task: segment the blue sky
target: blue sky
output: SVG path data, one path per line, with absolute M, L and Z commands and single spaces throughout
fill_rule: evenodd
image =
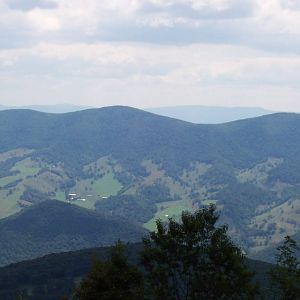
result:
M 300 111 L 300 0 L 97 0 L 0 0 L 0 104 L 13 105 L 71 103 L 81 105 L 102 106 L 119 104 L 140 107 L 195 104 L 204 105 L 245 106 L 259 106 L 275 110 Z

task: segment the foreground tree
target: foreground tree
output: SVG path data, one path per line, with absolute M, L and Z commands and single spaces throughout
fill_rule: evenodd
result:
M 177 222 L 170 217 L 168 224 L 163 224 L 159 219 L 157 222 L 157 232 L 150 232 L 150 237 L 143 240 L 144 245 L 144 249 L 141 254 L 141 261 L 146 271 L 146 277 L 147 299 L 163 300 L 234 299 L 254 299 L 256 294 L 256 288 L 252 283 L 252 273 L 250 273 L 244 263 L 244 257 L 240 249 L 232 242 L 227 233 L 227 226 L 216 226 L 219 217 L 214 205 L 200 210 L 193 214 L 186 212 L 182 213 L 181 222 Z
M 269 275 L 271 286 L 271 294 L 274 299 L 278 299 L 293 300 L 300 299 L 300 274 L 299 263 L 296 256 L 296 253 L 299 249 L 295 240 L 288 236 L 286 236 L 283 244 L 277 248 L 276 261 L 276 266 L 270 270 Z
M 136 267 L 129 264 L 124 253 L 124 246 L 119 242 L 112 249 L 110 259 L 107 261 L 103 262 L 98 259 L 94 258 L 91 270 L 83 280 L 77 290 L 76 290 L 74 298 L 78 300 L 139 300 L 143 299 L 143 277 L 140 271 Z

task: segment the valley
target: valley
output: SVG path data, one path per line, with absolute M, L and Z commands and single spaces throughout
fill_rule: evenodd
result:
M 300 43 L 300 0 L 239 1 L 235 0 L 91 0 L 83 1 L 51 0 L 0 0 L 0 300 L 275 300 L 300 300 Z
M 222 221 L 230 226 L 232 236 L 238 241 L 249 255 L 254 255 L 276 243 L 288 234 L 292 235 L 298 233 L 300 226 L 299 215 L 300 183 L 299 169 L 300 163 L 296 154 L 300 151 L 299 136 L 300 116 L 295 114 L 277 114 L 219 125 L 197 125 L 163 117 L 128 107 L 111 107 L 107 108 L 82 111 L 73 113 L 56 115 L 23 110 L 0 112 L 0 138 L 5 142 L 0 147 L 0 218 L 5 218 L 13 215 L 30 206 L 49 200 L 57 200 L 70 203 L 133 223 L 150 230 L 155 229 L 155 221 L 158 217 L 164 221 L 171 217 L 177 218 L 183 210 L 194 211 L 204 205 L 215 204 L 220 212 Z M 23 124 L 15 120 L 24 120 Z

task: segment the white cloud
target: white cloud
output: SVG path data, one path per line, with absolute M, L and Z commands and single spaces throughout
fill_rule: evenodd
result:
M 143 0 L 145 1 L 140 1 L 141 5 L 138 9 L 146 14 L 164 13 L 172 16 L 179 17 L 183 17 L 189 19 L 215 19 L 239 18 L 248 17 L 252 15 L 253 10 L 255 6 L 255 1 L 243 0 L 245 1 L 231 0 L 200 0 L 177 0 L 167 1 Z
M 28 38 L 28 34 L 37 44 L 42 40 L 57 40 L 71 42 L 98 42 L 103 40 L 162 43 L 204 43 L 210 42 L 227 43 L 238 43 L 253 47 L 265 47 L 261 40 L 268 40 L 272 43 L 284 41 L 289 46 L 295 39 L 289 35 L 300 35 L 300 11 L 294 8 L 298 2 L 290 0 L 285 2 L 281 0 L 166 0 L 104 0 L 100 1 L 92 0 L 75 0 L 71 1 L 63 0 L 56 2 L 56 6 L 48 9 L 45 3 L 51 3 L 47 0 L 32 1 L 26 0 L 30 5 L 31 9 L 22 11 L 9 8 L 6 0 L 0 0 L 0 21 L 6 29 L 16 31 Z M 17 4 L 23 1 L 14 0 Z M 41 7 L 43 2 L 46 7 Z M 164 28 L 170 29 L 164 32 Z M 296 46 L 299 52 L 300 47 Z
M 183 103 L 201 103 L 250 105 L 254 103 L 272 107 L 289 106 L 300 110 L 297 100 L 300 94 L 298 84 L 300 77 L 300 2 L 296 0 L 105 0 L 98 1 L 94 0 L 53 1 L 49 0 L 0 0 L 0 54 L 0 100 L 19 102 L 25 101 L 38 102 L 42 99 L 48 102 L 71 102 L 90 101 L 90 105 L 97 104 L 98 99 L 103 99 L 101 104 L 125 104 L 143 106 L 162 104 Z M 270 99 L 279 101 L 280 97 L 286 98 L 283 104 L 272 103 Z
M 215 103 L 222 103 L 221 99 L 228 101 L 225 96 L 239 92 L 243 90 L 253 96 L 255 90 L 260 92 L 264 97 L 255 96 L 260 102 L 265 103 L 263 87 L 273 95 L 278 88 L 291 91 L 296 95 L 300 78 L 300 58 L 289 55 L 276 55 L 239 46 L 193 45 L 183 47 L 171 46 L 152 46 L 144 44 L 102 43 L 88 45 L 81 43 L 69 45 L 42 43 L 34 47 L 19 49 L 0 51 L 0 73 L 10 79 L 10 86 L 14 86 L 15 94 L 20 90 L 19 85 L 23 86 L 26 81 L 26 90 L 31 88 L 35 96 L 46 100 L 57 99 L 60 87 L 63 91 L 63 95 L 70 100 L 73 96 L 75 101 L 79 101 L 79 95 L 87 100 L 92 105 L 98 104 L 98 98 L 105 99 L 104 104 L 115 104 L 119 103 L 142 106 L 159 105 L 162 98 L 167 103 L 172 99 L 178 101 L 186 92 L 191 103 L 198 103 L 206 93 L 207 100 L 214 98 Z M 243 96 L 246 105 L 253 102 L 247 97 Z M 7 91 L 6 84 L 0 85 L 2 92 Z M 220 94 L 216 91 L 227 91 Z M 42 86 L 45 90 L 40 92 Z
M 35 8 L 46 9 L 52 9 L 57 8 L 57 4 L 55 1 L 49 0 L 6 0 L 5 3 L 7 4 L 9 8 L 17 10 L 28 11 Z
M 36 32 L 37 33 L 42 33 L 46 31 L 57 31 L 62 28 L 59 19 L 52 15 L 46 11 L 42 11 L 38 9 L 35 9 L 30 11 L 27 15 L 29 22 Z

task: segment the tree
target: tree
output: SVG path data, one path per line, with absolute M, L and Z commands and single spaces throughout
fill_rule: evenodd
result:
M 280 299 L 291 300 L 300 299 L 300 274 L 299 263 L 296 256 L 296 253 L 299 249 L 295 240 L 293 240 L 290 236 L 286 236 L 283 244 L 277 248 L 276 261 L 276 266 L 271 269 L 269 273 L 269 276 L 271 288 L 271 293 L 274 299 Z
M 143 277 L 140 271 L 136 267 L 129 264 L 125 255 L 124 254 L 124 248 L 121 242 L 117 242 L 115 246 L 112 249 L 110 258 L 108 261 L 104 262 L 96 258 L 93 259 L 91 270 L 83 280 L 80 285 L 76 290 L 74 298 L 78 300 L 138 300 L 143 299 Z
M 181 216 L 181 222 L 176 222 L 174 219 L 170 218 L 167 224 L 163 224 L 159 219 L 156 224 L 157 228 L 156 232 L 151 232 L 149 237 L 143 239 L 144 249 L 141 254 L 141 261 L 146 271 L 146 287 L 148 299 L 163 300 L 230 299 L 254 299 L 256 292 L 256 288 L 252 283 L 252 274 L 244 264 L 244 257 L 241 250 L 232 242 L 227 233 L 227 226 L 217 226 L 216 224 L 219 218 L 215 206 L 211 206 L 198 210 L 194 214 L 187 212 L 183 212 Z

